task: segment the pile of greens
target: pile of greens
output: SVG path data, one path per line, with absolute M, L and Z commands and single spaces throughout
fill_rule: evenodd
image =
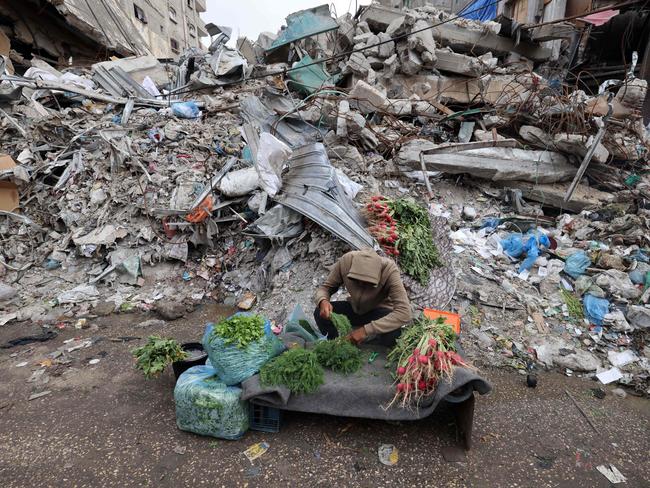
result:
M 265 364 L 260 370 L 260 381 L 262 385 L 269 386 L 285 386 L 293 393 L 314 393 L 324 381 L 324 372 L 315 353 L 301 348 L 294 348 L 274 358 Z
M 339 336 L 342 337 L 347 335 L 351 332 L 352 328 L 351 324 L 347 316 L 345 315 L 332 312 L 330 318 L 331 321 L 335 327 L 337 331 Z
M 342 374 L 352 374 L 359 370 L 362 364 L 361 351 L 347 340 L 341 337 L 333 340 L 326 340 L 318 341 L 313 350 L 317 357 L 318 361 L 322 366 Z
M 239 314 L 230 317 L 219 322 L 213 329 L 213 334 L 222 339 L 226 345 L 234 344 L 240 349 L 246 349 L 250 343 L 259 341 L 264 335 L 264 318 L 258 315 L 252 314 L 249 315 Z
M 394 218 L 397 222 L 399 261 L 400 268 L 408 275 L 414 278 L 423 285 L 428 283 L 431 269 L 442 265 L 438 251 L 433 241 L 429 216 L 427 210 L 411 200 L 407 199 L 388 200 L 388 205 Z
M 176 340 L 152 335 L 148 338 L 148 342 L 145 345 L 132 350 L 132 354 L 137 361 L 136 368 L 142 371 L 147 379 L 160 375 L 168 364 L 186 359 L 187 355 Z

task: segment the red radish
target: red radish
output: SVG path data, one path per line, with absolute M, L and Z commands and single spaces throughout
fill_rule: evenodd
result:
M 406 368 L 402 366 L 397 369 L 398 376 L 399 375 L 404 375 L 406 372 Z
M 415 357 L 412 356 L 408 358 L 408 362 L 409 364 L 413 364 L 415 361 Z
M 421 364 L 428 364 L 429 360 L 429 357 L 426 355 L 420 355 L 418 359 Z
M 405 390 L 405 386 L 407 386 L 403 383 L 398 383 L 397 386 L 397 391 L 399 392 L 403 392 Z
M 425 390 L 427 386 L 426 382 L 423 380 L 419 380 L 418 383 L 418 389 L 423 390 Z

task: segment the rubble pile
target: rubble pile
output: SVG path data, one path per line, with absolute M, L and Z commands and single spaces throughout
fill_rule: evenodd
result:
M 313 289 L 336 258 L 347 249 L 377 246 L 358 210 L 372 195 L 409 196 L 428 203 L 437 243 L 447 263 L 425 287 L 406 280 L 413 304 L 458 310 L 465 320 L 463 335 L 475 360 L 526 369 L 546 366 L 591 376 L 607 373 L 647 394 L 650 368 L 650 272 L 648 151 L 650 139 L 641 115 L 648 82 L 635 77 L 634 67 L 620 79 L 603 84 L 599 93 L 589 94 L 558 79 L 550 50 L 536 42 L 506 37 L 501 23 L 469 20 L 429 7 L 401 10 L 370 6 L 334 20 L 326 6 L 294 13 L 277 36 L 265 32 L 255 43 L 241 38 L 233 50 L 222 33 L 206 53 L 193 49 L 166 66 L 148 56 L 59 69 L 35 57 L 22 72 L 5 61 L 0 89 L 0 239 L 0 325 L 31 321 L 49 329 L 62 321 L 116 311 L 155 310 L 167 320 L 177 317 L 207 297 L 246 309 L 255 305 L 280 322 L 298 304 L 308 311 Z

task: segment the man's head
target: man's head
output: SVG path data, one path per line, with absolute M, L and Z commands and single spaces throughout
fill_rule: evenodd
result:
M 365 286 L 374 287 L 379 284 L 381 277 L 382 262 L 381 257 L 376 254 L 374 250 L 370 249 L 366 249 L 353 253 L 352 263 L 349 271 L 347 277 L 356 281 Z

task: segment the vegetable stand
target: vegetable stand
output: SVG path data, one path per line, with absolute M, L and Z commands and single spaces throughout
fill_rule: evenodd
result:
M 392 368 L 386 368 L 386 349 L 379 346 L 362 345 L 365 360 L 361 369 L 357 372 L 346 376 L 326 369 L 323 384 L 312 394 L 291 394 L 287 388 L 282 386 L 269 387 L 262 385 L 258 374 L 242 382 L 242 399 L 251 401 L 253 404 L 271 406 L 282 410 L 342 416 L 402 421 L 422 419 L 432 414 L 441 402 L 449 403 L 454 413 L 458 431 L 463 447 L 470 449 L 474 406 L 474 391 L 482 395 L 491 391 L 491 386 L 474 371 L 464 368 L 457 368 L 452 378 L 439 384 L 434 393 L 423 399 L 418 409 L 413 409 L 394 407 L 385 409 L 394 395 Z M 366 361 L 374 351 L 378 356 L 371 362 Z

